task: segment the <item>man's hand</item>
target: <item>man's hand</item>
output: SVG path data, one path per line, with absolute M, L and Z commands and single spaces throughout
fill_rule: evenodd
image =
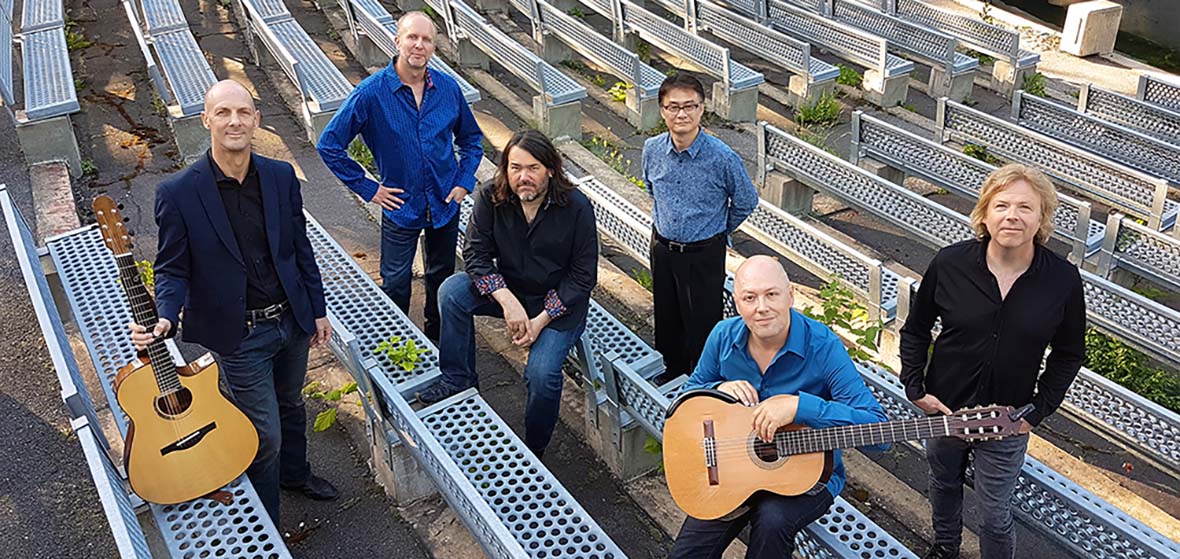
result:
M 405 202 L 396 195 L 404 192 L 404 190 L 399 188 L 392 188 L 382 185 L 378 185 L 377 191 L 370 201 L 379 205 L 384 209 L 393 211 L 399 209 Z
M 145 327 L 135 323 L 130 323 L 129 328 L 131 332 L 131 339 L 137 351 L 144 351 L 152 341 L 165 335 L 171 329 L 171 324 L 169 320 L 164 318 L 159 318 L 152 332 L 148 332 Z
M 773 441 L 775 432 L 780 428 L 793 422 L 797 413 L 799 397 L 795 395 L 777 395 L 765 400 L 754 409 L 752 427 L 757 435 L 765 442 L 769 443 Z
M 723 382 L 715 388 L 720 391 L 728 394 L 736 398 L 747 406 L 753 406 L 758 404 L 759 400 L 759 396 L 757 391 L 748 381 L 742 380 Z
M 1031 423 L 1024 419 L 1020 419 L 1020 425 L 1018 429 L 1018 434 L 1022 434 L 1021 435 L 1030 433 L 1034 429 Z
M 446 203 L 451 203 L 449 202 L 461 203 L 468 194 L 469 193 L 466 188 L 459 186 L 455 186 L 450 192 L 444 201 Z
M 520 347 L 528 347 L 537 340 L 541 332 L 551 321 L 547 312 L 543 311 L 528 321 L 526 331 L 523 336 L 514 336 L 513 342 Z
M 931 394 L 926 394 L 925 396 L 912 402 L 928 415 L 936 415 L 941 414 L 950 416 L 953 412 L 941 402 L 938 398 Z
M 528 325 L 529 319 L 519 300 L 507 289 L 499 289 L 492 293 L 493 298 L 501 305 L 502 311 L 508 330 L 514 341 L 528 333 Z
M 323 317 L 315 319 L 316 330 L 315 334 L 310 338 L 310 347 L 317 347 L 325 343 L 330 339 L 332 330 L 330 323 L 327 317 Z

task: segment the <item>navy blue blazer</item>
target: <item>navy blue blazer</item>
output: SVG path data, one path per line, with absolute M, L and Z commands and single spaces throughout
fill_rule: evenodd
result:
M 158 248 L 155 265 L 155 293 L 159 315 L 177 326 L 182 308 L 185 318 L 180 329 L 183 340 L 200 344 L 219 354 L 229 354 L 239 346 L 246 333 L 245 320 L 246 268 L 227 216 L 208 157 L 201 157 L 192 165 L 170 176 L 159 185 L 156 192 L 155 217 L 159 229 Z M 315 333 L 315 319 L 327 315 L 321 278 L 307 234 L 299 183 L 290 164 L 254 154 L 253 159 L 261 190 L 267 239 L 276 272 L 298 324 L 308 334 Z

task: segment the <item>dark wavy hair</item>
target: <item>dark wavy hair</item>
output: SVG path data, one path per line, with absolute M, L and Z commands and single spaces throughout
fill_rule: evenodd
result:
M 566 175 L 563 168 L 561 155 L 549 139 L 542 132 L 530 129 L 517 132 L 509 141 L 502 151 L 494 181 L 491 200 L 494 205 L 518 201 L 518 198 L 509 185 L 508 174 L 509 154 L 514 147 L 522 149 L 540 162 L 552 175 L 548 180 L 548 196 L 558 205 L 565 206 L 568 201 L 568 193 L 577 188 Z

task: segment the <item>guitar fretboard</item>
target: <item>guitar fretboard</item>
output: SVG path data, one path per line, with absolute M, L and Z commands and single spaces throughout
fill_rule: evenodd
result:
M 950 435 L 950 416 L 934 416 L 919 419 L 852 425 L 821 429 L 808 429 L 796 431 L 780 432 L 775 435 L 775 445 L 779 455 L 790 455 L 822 452 L 839 448 L 848 448 L 875 445 L 908 440 L 925 439 Z
M 149 332 L 153 330 L 158 320 L 157 310 L 140 275 L 139 271 L 131 254 L 126 253 L 115 256 L 121 283 L 128 298 L 134 322 L 145 327 Z M 161 393 L 173 392 L 182 388 L 172 359 L 163 339 L 157 339 L 148 346 L 147 351 Z

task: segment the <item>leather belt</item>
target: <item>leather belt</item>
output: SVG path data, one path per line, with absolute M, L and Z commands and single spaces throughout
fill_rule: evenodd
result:
M 246 311 L 246 322 L 258 322 L 276 320 L 280 318 L 282 314 L 289 306 L 288 301 L 284 301 L 261 309 L 249 310 Z
M 673 252 L 680 253 L 696 252 L 710 246 L 724 236 L 724 232 L 718 234 L 712 237 L 702 240 L 692 242 L 684 243 L 668 239 L 653 230 L 653 239 Z

